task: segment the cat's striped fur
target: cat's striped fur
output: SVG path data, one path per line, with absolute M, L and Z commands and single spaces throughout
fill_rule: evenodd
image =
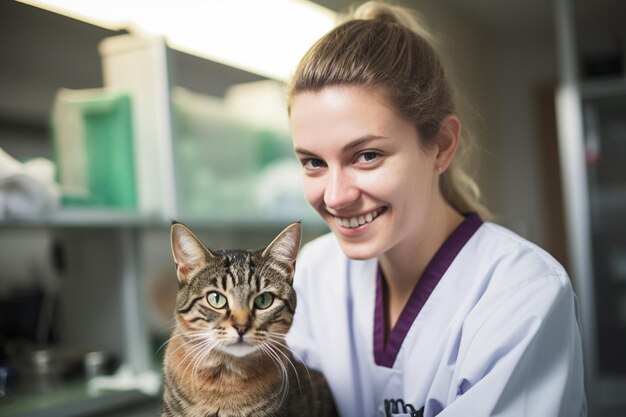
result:
M 284 336 L 290 327 L 296 306 L 296 296 L 292 283 L 296 255 L 300 244 L 301 228 L 299 223 L 290 224 L 267 248 L 254 251 L 239 250 L 209 251 L 185 225 L 177 223 L 172 226 L 172 249 L 176 263 L 179 282 L 176 310 L 176 325 L 166 350 L 164 364 L 164 398 L 162 416 L 208 417 L 281 416 L 337 416 L 332 396 L 322 375 L 317 372 L 308 370 L 293 358 L 284 341 Z

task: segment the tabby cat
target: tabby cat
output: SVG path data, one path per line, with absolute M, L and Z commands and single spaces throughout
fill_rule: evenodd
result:
M 211 251 L 182 223 L 173 223 L 171 230 L 171 242 L 179 284 L 175 315 L 176 323 L 165 353 L 164 364 L 164 392 L 162 416 L 234 417 L 255 416 L 337 416 L 332 396 L 322 375 L 295 361 L 285 343 L 284 337 L 290 327 L 296 306 L 296 295 L 292 285 L 296 256 L 300 245 L 301 227 L 299 223 L 290 224 L 265 249 Z

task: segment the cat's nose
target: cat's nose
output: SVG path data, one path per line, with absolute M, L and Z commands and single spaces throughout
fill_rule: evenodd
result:
M 239 335 L 242 336 L 249 328 L 250 327 L 246 324 L 238 324 L 237 323 L 233 324 L 233 326 L 236 330 Z
M 238 333 L 241 337 L 250 327 L 250 315 L 248 311 L 241 309 L 233 309 L 231 314 L 230 321 L 233 327 Z

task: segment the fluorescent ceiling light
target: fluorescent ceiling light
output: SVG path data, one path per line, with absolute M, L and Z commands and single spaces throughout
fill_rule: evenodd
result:
M 164 36 L 172 48 L 282 81 L 287 80 L 306 51 L 315 41 L 334 26 L 337 15 L 330 10 L 306 0 L 95 0 L 17 0 L 24 3 L 113 30 L 127 29 L 132 33 Z

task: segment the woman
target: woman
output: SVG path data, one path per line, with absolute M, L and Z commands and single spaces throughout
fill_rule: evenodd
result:
M 581 344 L 575 297 L 565 270 L 543 250 L 506 229 L 482 220 L 486 212 L 469 191 L 476 189 L 454 162 L 462 132 L 448 79 L 427 35 L 403 9 L 369 2 L 358 9 L 355 18 L 345 22 L 318 41 L 301 61 L 289 89 L 289 108 L 295 152 L 302 165 L 305 196 L 333 231 L 303 247 L 294 281 L 300 301 L 288 340 L 292 349 L 311 367 L 324 372 L 343 416 L 405 415 L 444 416 L 586 416 Z

